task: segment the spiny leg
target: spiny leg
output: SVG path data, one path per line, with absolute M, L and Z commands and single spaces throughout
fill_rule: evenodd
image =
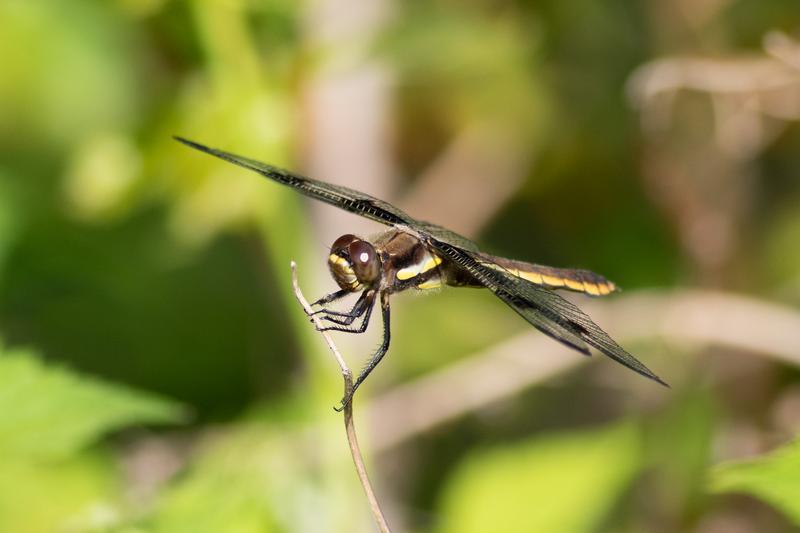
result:
M 351 391 L 342 399 L 341 405 L 334 410 L 340 411 L 351 402 L 355 392 L 360 385 L 380 362 L 388 350 L 390 339 L 390 314 L 389 297 L 388 293 L 384 292 L 381 295 L 381 302 L 383 326 L 384 327 L 382 344 L 371 358 L 354 383 Z
M 371 290 L 364 293 L 367 295 L 364 300 L 364 311 L 361 312 L 364 314 L 361 324 L 354 328 L 342 325 L 328 326 L 321 328 L 317 328 L 318 331 L 338 331 L 350 333 L 363 333 L 367 328 L 375 301 L 375 290 Z M 332 322 L 337 323 L 332 320 Z

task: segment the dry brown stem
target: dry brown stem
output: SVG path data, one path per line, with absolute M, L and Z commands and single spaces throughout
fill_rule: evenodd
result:
M 352 400 L 344 406 L 343 412 L 347 438 L 358 476 L 366 495 L 377 526 L 382 533 L 390 533 L 390 529 L 381 509 L 368 476 L 358 442 L 357 435 L 353 419 Z M 320 331 L 321 334 L 328 346 L 341 370 L 344 382 L 344 391 L 345 397 L 349 395 L 353 387 L 352 374 L 331 337 L 326 331 Z M 291 264 L 293 289 L 297 299 L 318 330 L 324 326 L 314 314 L 311 307 L 300 290 L 297 278 L 297 264 L 292 260 Z

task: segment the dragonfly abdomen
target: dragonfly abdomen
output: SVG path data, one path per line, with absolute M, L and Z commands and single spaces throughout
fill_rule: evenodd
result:
M 559 268 L 535 264 L 484 254 L 480 254 L 488 260 L 487 265 L 493 268 L 505 270 L 513 275 L 527 280 L 537 285 L 555 289 L 564 289 L 595 296 L 605 296 L 619 289 L 615 284 L 604 277 L 588 270 L 564 268 Z

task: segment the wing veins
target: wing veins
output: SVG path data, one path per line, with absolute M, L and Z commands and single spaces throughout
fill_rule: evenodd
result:
M 575 305 L 549 289 L 542 287 L 522 278 L 517 277 L 503 269 L 495 269 L 481 263 L 487 259 L 461 249 L 453 245 L 428 237 L 428 243 L 455 263 L 466 270 L 537 329 L 570 347 L 589 355 L 587 344 L 595 348 L 610 358 L 639 374 L 666 386 L 667 384 L 636 358 L 621 347 L 587 315 Z

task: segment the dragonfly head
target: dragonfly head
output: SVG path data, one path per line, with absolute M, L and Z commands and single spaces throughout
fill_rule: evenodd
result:
M 354 292 L 375 284 L 380 279 L 381 265 L 380 256 L 369 242 L 350 234 L 346 234 L 340 237 L 333 243 L 328 260 L 329 268 L 334 279 L 341 288 L 350 290 Z

